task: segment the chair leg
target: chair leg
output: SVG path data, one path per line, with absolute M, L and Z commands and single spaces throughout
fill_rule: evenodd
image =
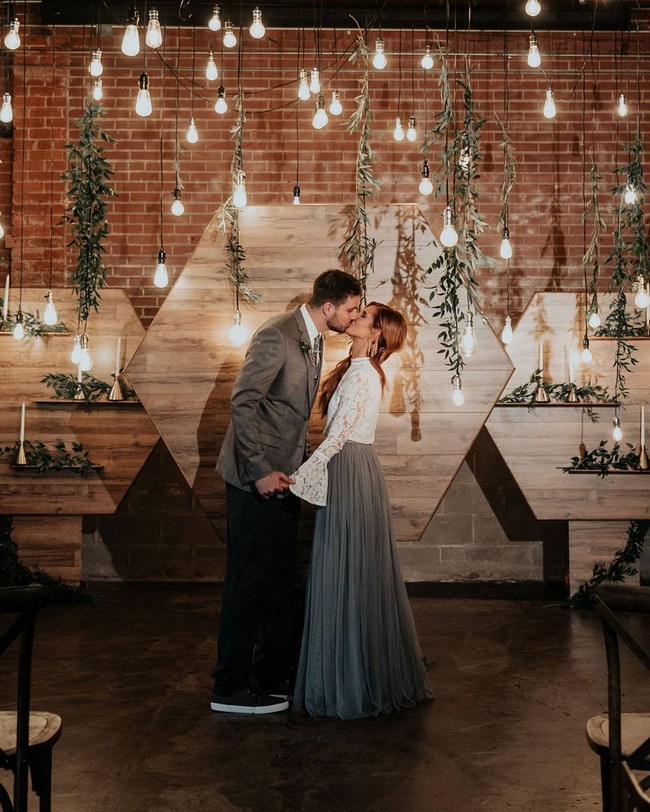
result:
M 600 758 L 601 786 L 602 800 L 602 812 L 612 812 L 610 802 L 610 773 L 611 767 L 608 754 L 602 754 Z
M 13 812 L 13 805 L 6 789 L 1 783 L 0 786 L 0 808 L 5 812 Z
M 51 787 L 52 765 L 52 748 L 47 748 L 36 754 L 32 754 L 30 758 L 30 768 L 32 780 L 32 786 L 35 793 L 39 799 L 39 812 L 51 812 Z

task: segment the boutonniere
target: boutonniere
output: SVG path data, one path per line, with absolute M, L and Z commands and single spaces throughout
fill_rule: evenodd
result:
M 303 352 L 307 357 L 309 362 L 312 366 L 317 366 L 319 358 L 318 359 L 319 353 L 314 350 L 312 345 L 309 341 L 305 339 L 300 339 L 300 347 Z

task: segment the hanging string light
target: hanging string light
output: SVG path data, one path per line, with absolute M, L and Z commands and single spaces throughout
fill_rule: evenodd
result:
M 210 48 L 206 65 L 205 76 L 208 81 L 215 81 L 218 77 L 218 69 L 215 61 L 213 52 L 211 47 Z
M 237 44 L 237 39 L 235 35 L 233 30 L 233 26 L 232 22 L 228 20 L 224 24 L 223 45 L 227 48 L 234 48 Z
M 101 60 L 102 53 L 101 49 L 97 49 L 92 51 L 91 60 L 88 69 L 91 76 L 95 78 L 101 76 L 104 70 L 103 64 Z
M 174 137 L 175 141 L 174 163 L 175 177 L 175 185 L 172 195 L 173 201 L 171 207 L 171 213 L 175 216 L 182 216 L 185 210 L 181 195 L 182 185 L 180 178 L 180 154 L 179 133 L 178 129 L 179 123 L 178 119 L 180 103 L 180 50 L 180 45 L 181 39 L 179 30 L 178 40 L 176 74 L 175 127 Z
M 299 183 L 300 155 L 300 146 L 298 105 L 295 108 L 295 128 L 296 150 L 296 173 L 295 184 L 293 190 L 293 205 L 300 205 L 301 201 L 300 202 L 301 191 Z
M 138 55 L 140 51 L 140 41 L 138 28 L 139 20 L 139 13 L 134 3 L 130 8 L 127 19 L 127 24 L 121 45 L 121 49 L 124 54 L 132 57 Z
M 506 260 L 506 313 L 504 326 L 501 335 L 501 342 L 507 346 L 513 342 L 514 336 L 510 311 L 510 260 L 513 254 L 509 226 L 509 196 L 514 180 L 514 167 L 510 147 L 508 130 L 509 120 L 509 71 L 508 32 L 504 29 L 504 71 L 503 94 L 503 114 L 504 118 L 503 131 L 504 173 L 502 186 L 503 204 L 500 222 L 502 226 L 500 250 L 500 257 Z
M 419 186 L 419 190 L 420 194 L 427 196 L 433 193 L 433 185 L 430 179 L 430 169 L 427 158 L 428 152 L 428 144 L 426 136 L 428 129 L 428 105 L 425 103 L 425 116 L 424 127 L 425 137 L 423 149 L 424 155 L 423 163 L 420 171 L 421 179 Z M 425 100 L 427 97 L 427 69 L 423 67 L 424 73 L 423 78 L 424 94 Z
M 222 26 L 220 16 L 220 7 L 216 4 L 213 9 L 213 13 L 211 17 L 208 22 L 208 27 L 212 32 L 216 32 L 220 30 Z
M 541 65 L 541 57 L 536 36 L 532 29 L 529 38 L 529 48 L 527 58 L 527 63 L 529 67 L 536 68 Z
M 259 7 L 255 7 L 252 12 L 253 20 L 250 29 L 251 36 L 256 39 L 260 39 L 264 37 L 265 33 L 265 28 L 262 21 L 262 13 Z
M 186 134 L 186 140 L 191 144 L 197 143 L 199 139 L 199 136 L 193 113 L 194 104 L 195 70 L 195 59 L 196 55 L 195 38 L 196 30 L 194 26 L 192 29 L 192 54 L 191 77 L 191 101 L 190 120 Z
M 556 114 L 556 106 L 552 89 L 550 87 L 546 89 L 546 94 L 545 101 L 543 109 L 543 114 L 546 119 L 551 119 L 555 118 Z
M 161 46 L 163 40 L 161 27 L 159 19 L 159 11 L 155 8 L 151 8 L 149 11 L 149 19 L 146 32 L 145 41 L 147 46 L 155 50 Z
M 375 43 L 375 51 L 372 62 L 374 67 L 379 70 L 383 70 L 387 65 L 387 60 L 384 49 L 384 41 L 380 36 Z
M 45 298 L 46 302 L 43 316 L 43 320 L 46 325 L 52 326 L 58 323 L 58 315 L 54 301 L 54 297 L 52 288 L 53 272 L 53 234 L 54 206 L 54 132 L 53 119 L 51 119 L 51 125 L 50 142 L 52 147 L 52 151 L 50 165 L 50 212 L 49 245 L 49 265 L 48 288 Z M 54 97 L 56 83 L 56 58 L 54 44 L 52 50 L 52 92 Z
M 0 120 L 4 123 L 11 123 L 13 120 L 13 116 L 12 99 L 11 94 L 5 93 L 3 96 L 3 100 L 0 109 Z
M 20 246 L 19 299 L 12 336 L 18 341 L 22 340 L 25 336 L 24 319 L 22 308 L 23 274 L 25 263 L 24 244 L 25 224 L 24 192 L 26 171 L 27 109 L 27 83 L 26 79 L 27 73 L 26 66 L 27 62 L 26 51 L 26 37 L 23 37 L 22 46 L 23 70 L 23 78 L 22 119 L 21 125 L 22 129 L 21 156 L 22 160 L 20 201 L 21 221 Z
M 160 183 L 159 206 L 159 231 L 160 243 L 154 275 L 154 285 L 158 288 L 166 288 L 169 282 L 168 272 L 166 264 L 166 253 L 164 249 L 163 232 L 164 219 L 163 210 L 163 133 L 161 124 L 161 132 L 159 142 L 159 161 Z
M 20 21 L 15 16 L 9 23 L 9 30 L 4 40 L 5 47 L 10 50 L 17 50 L 21 44 L 21 39 L 19 35 Z
M 525 11 L 528 16 L 535 17 L 539 15 L 541 11 L 541 6 L 538 0 L 527 0 L 525 7 Z
M 405 140 L 405 133 L 401 119 L 401 101 L 402 79 L 402 31 L 400 27 L 399 33 L 398 48 L 398 87 L 397 110 L 397 116 L 395 120 L 395 125 L 393 131 L 393 137 L 395 141 L 400 142 Z

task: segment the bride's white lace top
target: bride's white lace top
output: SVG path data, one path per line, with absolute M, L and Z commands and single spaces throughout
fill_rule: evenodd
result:
M 374 441 L 376 425 L 378 419 L 382 392 L 380 376 L 367 357 L 353 358 L 350 367 L 342 377 L 329 403 L 325 430 L 326 438 L 304 464 L 292 475 L 296 482 L 290 486 L 292 492 L 313 504 L 322 506 L 326 504 L 328 485 L 327 462 L 341 450 L 347 440 L 371 445 Z

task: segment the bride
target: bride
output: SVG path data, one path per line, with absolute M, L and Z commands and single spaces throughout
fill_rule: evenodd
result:
M 318 404 L 327 419 L 324 442 L 293 475 L 292 491 L 317 507 L 307 593 L 304 631 L 294 696 L 294 709 L 305 709 L 309 714 L 350 719 L 385 713 L 432 698 L 396 553 L 394 531 L 385 480 L 373 444 L 381 400 L 386 380 L 381 364 L 404 345 L 407 329 L 402 315 L 384 304 L 372 301 L 346 331 L 351 340 L 351 353 L 326 377 Z

